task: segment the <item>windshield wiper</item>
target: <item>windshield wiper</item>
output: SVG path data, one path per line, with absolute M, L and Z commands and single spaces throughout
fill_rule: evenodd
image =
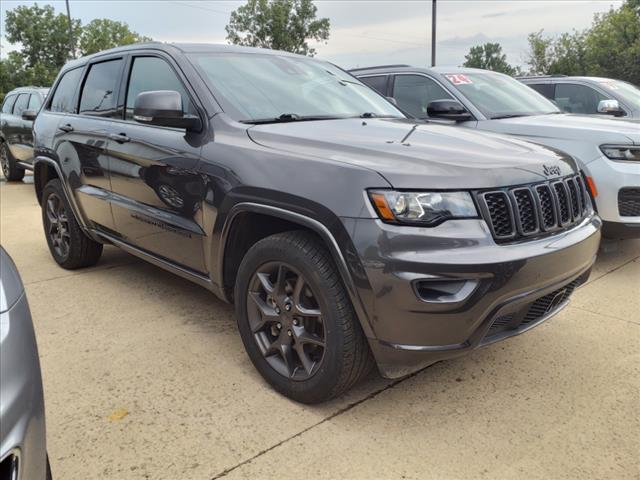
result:
M 293 113 L 284 113 L 279 116 L 274 118 L 254 119 L 246 120 L 242 120 L 241 123 L 254 124 L 256 125 L 261 124 L 280 123 L 310 121 L 317 120 L 321 120 L 340 119 L 345 117 L 341 117 L 329 115 L 313 115 L 303 116 Z
M 530 116 L 527 114 L 505 114 L 503 115 L 498 115 L 491 117 L 491 120 L 500 119 L 516 118 L 521 117 Z

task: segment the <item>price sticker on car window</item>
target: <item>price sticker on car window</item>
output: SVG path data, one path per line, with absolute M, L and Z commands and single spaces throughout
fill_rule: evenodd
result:
M 473 84 L 473 82 L 470 78 L 463 74 L 449 74 L 445 76 L 455 85 L 462 85 Z

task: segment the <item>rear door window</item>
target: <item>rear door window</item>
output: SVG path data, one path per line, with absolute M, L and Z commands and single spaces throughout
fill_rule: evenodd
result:
M 183 84 L 169 64 L 163 59 L 156 57 L 134 57 L 128 84 L 126 100 L 126 119 L 129 120 L 133 119 L 133 111 L 136 97 L 142 92 L 162 90 L 167 90 L 176 91 L 181 94 L 183 111 L 194 115 L 196 111 Z
M 30 94 L 26 93 L 24 93 L 19 95 L 15 103 L 13 110 L 13 114 L 17 116 L 20 116 L 25 109 L 26 111 L 29 101 Z
M 17 98 L 17 95 L 13 94 L 14 95 L 8 95 L 5 99 L 2 108 L 2 113 L 8 114 L 12 114 L 13 107 Z
M 119 83 L 123 62 L 122 58 L 98 63 L 91 65 L 84 84 L 80 99 L 80 103 L 79 114 L 92 115 L 111 118 L 120 117 L 119 113 L 116 108 L 117 99 L 116 89 Z
M 450 94 L 433 79 L 420 75 L 397 75 L 394 81 L 393 92 L 393 96 L 396 100 L 400 108 L 417 118 L 425 118 L 428 116 L 427 111 L 428 104 L 437 100 L 446 100 L 454 98 Z
M 364 77 L 358 79 L 371 88 L 386 96 L 388 75 L 384 75 L 382 76 L 376 76 Z
M 82 68 L 76 68 L 65 73 L 59 82 L 52 98 L 49 110 L 53 112 L 75 113 L 75 107 L 73 103 L 75 92 L 81 76 Z
M 554 99 L 554 84 L 535 84 L 527 83 L 528 86 L 539 93 L 552 100 Z

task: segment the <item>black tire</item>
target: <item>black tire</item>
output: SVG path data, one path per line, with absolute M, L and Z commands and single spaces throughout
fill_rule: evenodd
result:
M 21 181 L 25 174 L 25 170 L 17 165 L 17 163 L 15 159 L 11 153 L 5 141 L 1 141 L 0 144 L 0 162 L 4 176 L 9 181 Z
M 95 265 L 101 256 L 103 245 L 86 236 L 78 224 L 68 202 L 59 179 L 53 179 L 48 182 L 43 190 L 42 199 L 42 216 L 45 235 L 51 253 L 55 261 L 62 267 L 66 269 L 76 269 Z M 53 218 L 57 214 L 57 221 Z
M 309 404 L 326 401 L 347 391 L 371 370 L 373 359 L 363 332 L 330 254 L 319 239 L 310 233 L 299 231 L 276 234 L 259 241 L 247 252 L 239 268 L 234 293 L 238 326 L 246 351 L 257 370 L 274 389 L 293 400 Z M 306 298 L 312 296 L 318 308 L 317 321 L 321 322 L 323 345 L 321 358 L 313 362 L 310 377 L 297 350 L 293 354 L 299 363 L 288 376 L 278 371 L 268 359 L 274 357 L 264 352 L 264 343 L 260 347 L 260 339 L 274 331 L 273 322 L 268 330 L 255 333 L 255 320 L 252 326 L 250 315 L 253 301 L 249 295 L 256 295 L 254 283 L 259 272 L 273 264 L 285 266 L 304 280 Z M 268 296 L 268 300 L 279 315 L 275 298 Z M 302 373 L 303 379 L 295 379 L 299 368 Z M 276 328 L 283 328 L 278 320 Z M 268 337 L 269 341 L 280 337 Z M 296 348 L 289 347 L 290 352 Z M 262 323 L 266 324 L 262 315 Z M 272 287 L 277 288 L 275 282 Z
M 52 480 L 52 473 L 49 458 L 47 454 L 46 461 L 46 480 Z

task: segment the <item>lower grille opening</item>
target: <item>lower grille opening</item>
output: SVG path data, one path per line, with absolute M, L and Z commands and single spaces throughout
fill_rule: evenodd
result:
M 618 202 L 619 214 L 623 217 L 640 216 L 640 188 L 634 187 L 627 187 L 618 191 Z
M 567 301 L 577 286 L 578 286 L 584 281 L 581 277 L 560 288 L 526 305 L 517 312 L 502 316 L 494 320 L 482 341 L 482 344 L 492 340 L 490 339 L 510 330 L 512 332 L 524 329 L 530 325 L 534 324 L 556 311 Z

